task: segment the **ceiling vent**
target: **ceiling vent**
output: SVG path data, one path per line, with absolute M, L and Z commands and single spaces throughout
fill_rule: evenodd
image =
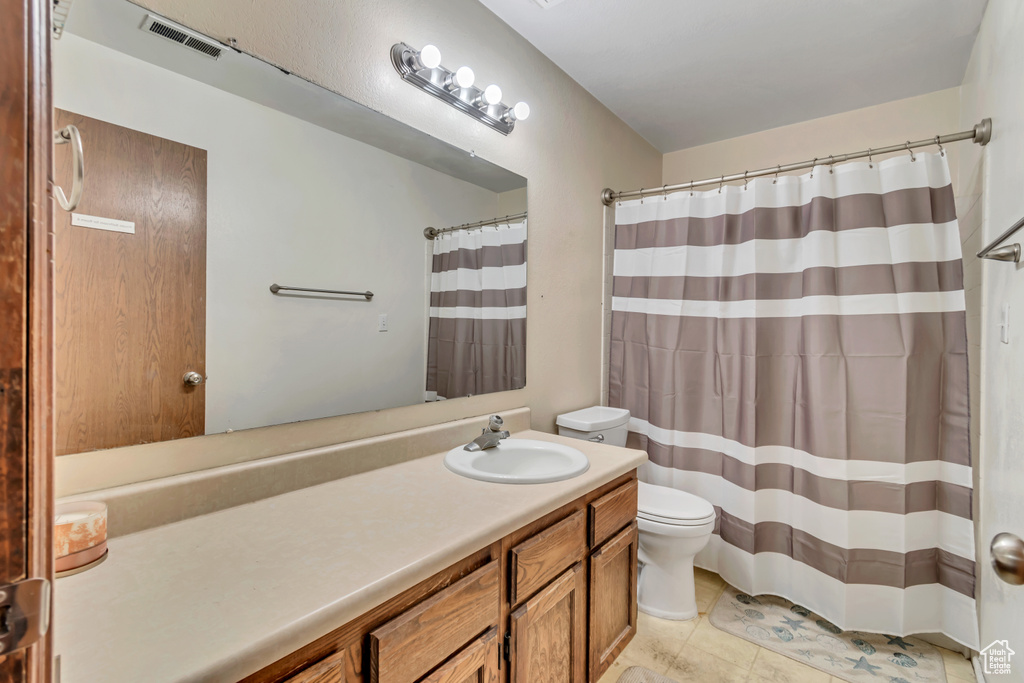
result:
M 214 41 L 191 30 L 162 18 L 149 14 L 144 20 L 140 29 L 183 46 L 205 56 L 215 60 L 219 58 L 223 49 Z

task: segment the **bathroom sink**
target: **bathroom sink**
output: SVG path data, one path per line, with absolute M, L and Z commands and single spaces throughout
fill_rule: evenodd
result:
M 575 448 L 545 441 L 509 438 L 501 441 L 496 447 L 478 451 L 467 451 L 460 445 L 447 453 L 444 460 L 445 466 L 453 472 L 462 476 L 483 481 L 514 484 L 530 484 L 554 482 L 575 477 L 589 470 L 589 461 L 583 453 Z

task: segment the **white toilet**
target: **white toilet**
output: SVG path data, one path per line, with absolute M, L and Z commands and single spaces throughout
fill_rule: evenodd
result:
M 665 619 L 686 620 L 697 616 L 693 564 L 694 558 L 709 542 L 713 531 L 716 515 L 712 504 L 698 496 L 671 488 L 639 482 L 638 498 L 639 557 L 642 567 L 639 579 L 638 607 L 644 612 Z M 592 407 L 558 416 L 556 421 L 560 435 L 625 446 L 629 410 L 601 407 Z

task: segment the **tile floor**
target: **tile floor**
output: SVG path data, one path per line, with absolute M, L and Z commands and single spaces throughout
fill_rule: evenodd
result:
M 706 616 L 726 586 L 718 575 L 698 569 L 696 573 L 696 592 L 700 617 L 685 622 L 663 620 L 639 613 L 637 635 L 598 683 L 615 683 L 624 670 L 632 666 L 643 666 L 678 682 L 725 683 L 846 683 L 845 681 L 745 640 L 719 630 L 710 624 Z M 970 662 L 957 653 L 939 648 L 945 661 L 948 683 L 976 683 Z

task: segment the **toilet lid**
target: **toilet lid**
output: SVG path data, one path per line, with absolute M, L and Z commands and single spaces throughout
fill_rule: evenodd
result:
M 669 487 L 648 484 L 644 482 L 639 482 L 638 501 L 638 516 L 667 524 L 688 525 L 702 524 L 714 519 L 715 511 L 711 503 L 695 495 Z

